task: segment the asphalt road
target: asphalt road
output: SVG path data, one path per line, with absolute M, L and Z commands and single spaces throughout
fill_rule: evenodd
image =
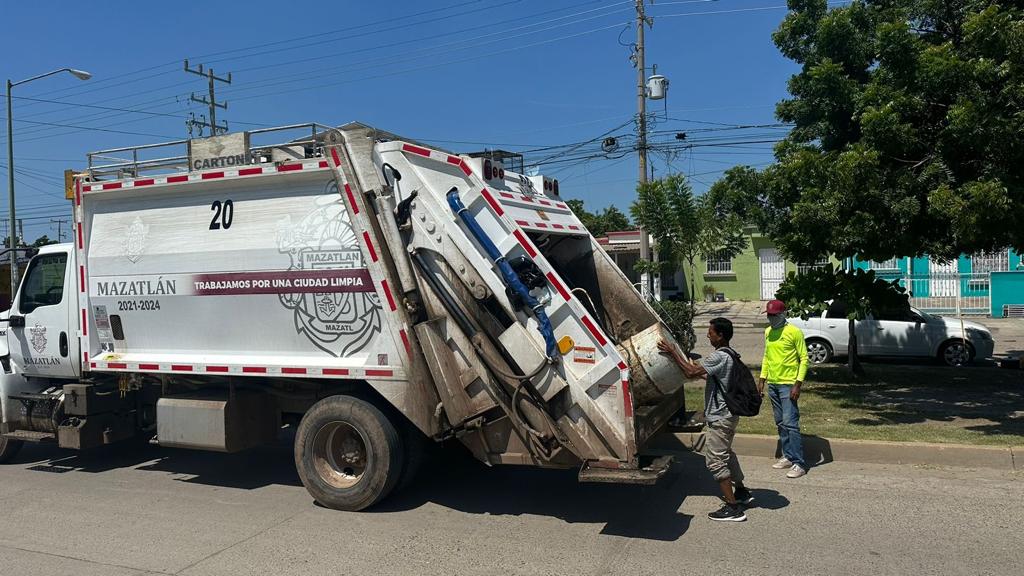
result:
M 713 523 L 704 515 L 719 504 L 699 458 L 686 453 L 661 484 L 651 487 L 577 484 L 574 472 L 513 468 L 488 469 L 450 451 L 429 467 L 417 486 L 364 513 L 343 513 L 316 507 L 300 484 L 291 464 L 290 445 L 283 443 L 241 454 L 225 455 L 148 447 L 107 450 L 86 459 L 52 447 L 28 446 L 16 462 L 0 467 L 0 574 L 27 575 L 123 576 L 136 574 L 233 575 L 254 574 L 491 574 L 654 575 L 687 574 L 829 575 L 1020 574 L 1024 559 L 1020 528 L 1024 523 L 1024 475 L 998 471 L 831 463 L 815 468 L 804 479 L 788 480 L 765 459 L 742 459 L 759 506 L 749 510 L 746 524 Z

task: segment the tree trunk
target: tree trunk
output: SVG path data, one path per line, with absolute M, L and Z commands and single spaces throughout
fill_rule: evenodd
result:
M 855 319 L 848 319 L 848 367 L 852 374 L 859 376 L 864 374 L 864 371 L 859 360 L 858 353 L 858 344 L 856 334 L 855 323 Z

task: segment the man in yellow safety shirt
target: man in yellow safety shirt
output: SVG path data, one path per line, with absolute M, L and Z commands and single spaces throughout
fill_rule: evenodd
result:
M 798 478 L 806 475 L 808 467 L 804 458 L 800 431 L 798 402 L 801 386 L 805 378 L 808 367 L 808 356 L 802 330 L 786 322 L 786 307 L 782 301 L 772 300 L 767 303 L 766 310 L 769 326 L 765 331 L 765 349 L 759 381 L 759 391 L 764 395 L 764 385 L 768 383 L 768 396 L 772 403 L 774 419 L 778 430 L 783 457 L 772 466 L 776 469 L 789 469 L 786 476 L 790 478 Z

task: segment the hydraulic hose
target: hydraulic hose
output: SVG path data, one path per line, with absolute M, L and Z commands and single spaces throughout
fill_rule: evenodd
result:
M 481 227 L 459 198 L 458 189 L 454 187 L 447 193 L 447 199 L 450 207 L 462 220 L 471 234 L 484 249 L 487 254 L 497 267 L 506 285 L 518 295 L 526 306 L 533 312 L 539 323 L 539 330 L 545 342 L 546 348 L 546 355 L 550 361 L 554 361 L 559 355 L 551 323 L 542 305 L 534 298 L 507 261 Z

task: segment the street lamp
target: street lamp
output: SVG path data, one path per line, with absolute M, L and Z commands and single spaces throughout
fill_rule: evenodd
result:
M 10 229 L 9 240 L 11 249 L 16 248 L 16 232 L 14 174 L 12 105 L 11 89 L 15 86 L 26 83 L 63 72 L 67 72 L 81 80 L 89 80 L 92 75 L 88 72 L 70 68 L 62 68 L 13 83 L 9 78 L 6 83 L 7 109 L 8 172 L 9 208 L 9 217 Z M 12 306 L 17 287 L 17 263 L 16 252 L 10 252 L 10 276 Z

